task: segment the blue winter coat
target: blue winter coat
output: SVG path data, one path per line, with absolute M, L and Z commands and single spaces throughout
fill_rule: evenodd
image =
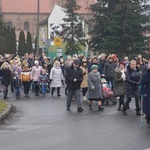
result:
M 143 111 L 146 115 L 150 115 L 150 71 L 146 71 L 148 72 L 146 74 L 142 76 L 140 83 L 141 91 L 142 95 L 147 95 L 143 97 Z

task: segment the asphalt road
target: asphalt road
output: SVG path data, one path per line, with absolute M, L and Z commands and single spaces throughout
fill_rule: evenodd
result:
M 150 148 L 150 126 L 147 125 L 144 119 L 144 127 L 142 130 L 140 127 L 140 117 L 135 115 L 134 101 L 132 101 L 131 108 L 128 112 L 128 116 L 123 116 L 122 113 L 117 111 L 117 106 L 105 106 L 104 105 L 105 109 L 102 113 L 97 111 L 97 105 L 98 104 L 94 103 L 92 111 L 88 110 L 88 103 L 84 101 L 83 106 L 85 110 L 84 113 L 78 113 L 75 102 L 72 103 L 71 111 L 67 112 L 65 106 L 66 98 L 62 90 L 62 96 L 58 98 L 56 95 L 52 96 L 48 93 L 44 98 L 41 94 L 39 97 L 35 97 L 32 92 L 30 97 L 26 99 L 23 95 L 20 100 L 16 100 L 14 95 L 10 94 L 8 102 L 9 102 L 16 106 L 17 112 L 11 115 L 4 123 L 0 125 L 0 150 L 142 150 Z M 1 92 L 0 96 L 2 96 Z

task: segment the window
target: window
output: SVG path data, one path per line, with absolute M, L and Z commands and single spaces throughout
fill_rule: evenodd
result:
M 12 22 L 10 21 L 8 21 L 7 24 L 8 27 L 12 28 L 13 26 Z
M 24 24 L 24 30 L 29 31 L 29 22 L 26 21 Z

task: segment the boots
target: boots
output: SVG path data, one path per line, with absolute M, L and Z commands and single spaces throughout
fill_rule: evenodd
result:
M 5 101 L 7 97 L 6 95 L 6 91 L 3 91 L 3 96 Z
M 53 96 L 55 88 L 53 87 L 52 86 L 51 95 Z
M 60 87 L 57 87 L 57 96 L 61 96 L 60 93 Z
M 92 104 L 89 104 L 89 110 L 92 110 Z
M 122 111 L 123 115 L 127 115 L 126 108 L 124 106 Z
M 118 109 L 118 111 L 121 111 L 121 106 L 119 106 Z
M 145 118 L 148 125 L 150 125 L 150 115 L 147 115 Z
M 138 115 L 141 115 L 140 111 L 138 111 L 137 110 L 136 115 L 140 116 Z
M 86 96 L 83 96 L 83 100 L 86 101 Z
M 101 106 L 102 105 L 98 105 L 98 110 L 101 111 L 105 108 L 101 107 Z
M 138 108 L 134 110 L 136 110 L 136 115 L 140 116 L 141 115 L 141 111 L 140 110 L 142 109 Z
M 80 107 L 76 110 L 79 112 L 83 112 L 85 110 L 81 107 Z
M 8 93 L 8 90 L 6 90 L 6 99 L 8 99 L 8 95 L 7 97 Z
M 67 90 L 67 86 L 65 89 L 65 95 L 69 94 L 68 93 Z

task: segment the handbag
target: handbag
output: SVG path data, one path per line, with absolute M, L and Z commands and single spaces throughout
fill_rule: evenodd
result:
M 120 96 L 124 94 L 124 87 L 120 86 L 118 86 L 113 89 L 113 93 L 115 97 Z
M 3 81 L 4 79 L 4 75 L 0 76 L 0 81 Z

